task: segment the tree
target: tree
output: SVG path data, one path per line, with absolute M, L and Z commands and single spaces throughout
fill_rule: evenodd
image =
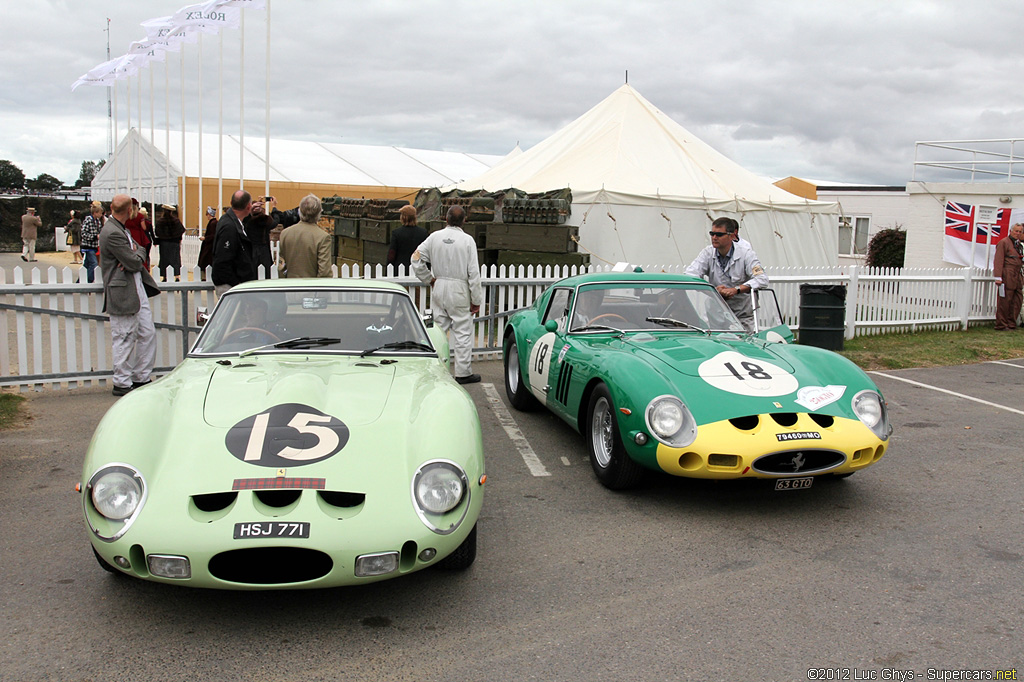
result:
M 63 185 L 62 181 L 55 177 L 46 173 L 42 173 L 35 180 L 30 180 L 25 184 L 28 189 L 40 191 L 56 191 L 62 189 Z
M 105 161 L 101 160 L 97 162 L 89 161 L 83 161 L 81 168 L 80 175 L 74 186 L 78 188 L 90 186 L 96 174 L 104 165 Z
M 25 176 L 22 170 L 8 160 L 0 160 L 0 190 L 22 190 L 25 186 Z

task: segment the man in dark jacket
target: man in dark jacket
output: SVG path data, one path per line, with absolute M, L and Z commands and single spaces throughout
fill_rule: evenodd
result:
M 221 296 L 232 287 L 243 282 L 256 279 L 256 267 L 253 254 L 253 245 L 244 228 L 244 220 L 250 214 L 252 202 L 250 193 L 239 189 L 232 195 L 230 209 L 217 222 L 213 259 L 212 277 L 217 297 Z

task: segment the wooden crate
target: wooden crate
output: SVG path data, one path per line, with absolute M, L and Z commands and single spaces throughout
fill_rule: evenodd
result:
M 356 273 L 361 272 L 362 262 L 358 260 L 349 259 L 338 257 L 335 262 L 339 270 L 339 274 L 341 274 L 341 269 L 343 265 L 348 265 L 350 269 L 350 274 L 354 272 Z
M 351 218 L 334 218 L 335 225 L 334 229 L 334 233 L 339 236 L 350 238 L 358 238 L 360 229 L 360 220 Z
M 345 237 L 336 237 L 336 247 L 335 252 L 338 258 L 342 258 L 359 261 L 363 261 L 363 242 L 356 239 Z
M 364 263 L 375 265 L 380 264 L 386 265 L 389 248 L 389 244 L 369 241 L 363 241 L 363 259 Z
M 360 224 L 360 238 L 364 241 L 368 242 L 389 243 L 392 231 L 401 225 L 400 221 L 385 221 L 379 220 L 363 219 Z
M 510 266 L 549 265 L 554 266 L 586 266 L 590 264 L 590 254 L 584 253 L 548 253 L 529 251 L 502 250 L 497 253 L 496 264 Z
M 578 247 L 572 238 L 578 235 L 578 227 L 566 225 L 540 225 L 495 223 L 486 226 L 486 249 L 495 249 L 542 252 L 551 253 L 575 253 Z

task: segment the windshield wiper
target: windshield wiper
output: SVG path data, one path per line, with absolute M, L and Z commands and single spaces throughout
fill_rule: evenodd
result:
M 589 324 L 571 329 L 570 332 L 588 331 L 595 330 L 602 330 L 613 331 L 621 335 L 625 334 L 624 330 L 610 326 L 597 324 L 593 326 Z
M 255 347 L 246 350 L 239 353 L 239 357 L 244 357 L 258 351 L 268 349 L 310 348 L 316 346 L 328 345 L 340 342 L 340 339 L 335 337 L 295 337 L 295 338 Z
M 389 343 L 376 347 L 364 350 L 359 357 L 364 357 L 382 350 L 389 349 L 409 349 L 420 350 L 430 352 L 435 352 L 435 349 L 428 345 L 414 341 L 407 340 L 403 341 Z
M 646 321 L 652 322 L 663 325 L 680 327 L 701 332 L 710 336 L 710 331 L 687 322 L 665 317 L 646 317 Z

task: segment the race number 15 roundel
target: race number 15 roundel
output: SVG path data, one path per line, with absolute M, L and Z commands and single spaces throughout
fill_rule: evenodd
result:
M 347 443 L 350 433 L 348 427 L 338 419 L 306 405 L 291 403 L 275 406 L 265 411 L 242 420 L 230 428 L 225 438 L 226 448 L 238 459 L 255 465 L 276 468 L 302 466 L 324 460 L 338 453 Z
M 763 360 L 751 358 L 735 351 L 725 351 L 701 363 L 698 369 L 699 374 L 704 381 L 718 389 L 736 394 L 755 397 L 771 397 L 787 395 L 798 389 L 798 381 L 793 375 L 781 367 Z

